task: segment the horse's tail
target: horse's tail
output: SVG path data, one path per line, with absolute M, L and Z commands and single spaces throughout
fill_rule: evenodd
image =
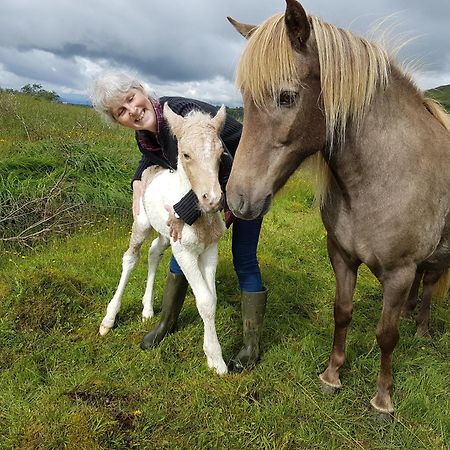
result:
M 309 158 L 307 163 L 310 168 L 314 174 L 315 178 L 315 203 L 320 207 L 324 204 L 326 199 L 330 182 L 330 175 L 331 173 L 329 168 L 321 153 L 322 152 L 317 152 Z
M 440 300 L 443 300 L 447 294 L 450 288 L 450 269 L 446 269 L 438 280 L 433 286 L 432 293 L 433 297 Z
M 450 116 L 439 102 L 431 98 L 424 98 L 423 103 L 426 108 L 450 133 Z

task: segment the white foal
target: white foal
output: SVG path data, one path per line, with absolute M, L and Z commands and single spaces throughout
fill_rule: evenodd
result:
M 119 311 L 122 295 L 129 276 L 139 258 L 140 248 L 153 228 L 160 234 L 151 244 L 148 256 L 148 277 L 143 302 L 143 321 L 153 316 L 153 287 L 156 270 L 166 248 L 171 245 L 173 253 L 192 289 L 197 307 L 204 324 L 204 349 L 209 367 L 215 369 L 218 374 L 225 374 L 227 370 L 217 336 L 215 325 L 216 297 L 215 276 L 218 259 L 218 241 L 226 229 L 219 210 L 222 194 L 218 178 L 219 163 L 223 150 L 220 133 L 226 118 L 225 109 L 223 105 L 214 118 L 202 112 L 194 111 L 184 117 L 177 115 L 165 103 L 164 115 L 178 141 L 179 154 L 177 171 L 170 171 L 154 166 L 146 170 L 143 175 L 144 191 L 140 206 L 140 212 L 133 224 L 129 248 L 123 256 L 122 274 L 116 293 L 108 305 L 106 314 L 101 323 L 99 331 L 103 336 L 113 327 L 116 315 Z M 167 224 L 168 214 L 164 205 L 173 205 L 192 189 L 196 193 L 202 214 L 192 226 L 185 224 L 182 231 L 182 239 L 175 242 L 170 237 Z

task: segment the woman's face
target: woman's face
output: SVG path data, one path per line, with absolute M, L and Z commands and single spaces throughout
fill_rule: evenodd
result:
M 152 103 L 144 92 L 140 89 L 132 88 L 115 104 L 111 107 L 111 111 L 114 118 L 120 125 L 136 130 L 148 130 L 154 132 L 157 130 L 157 124 L 156 115 Z

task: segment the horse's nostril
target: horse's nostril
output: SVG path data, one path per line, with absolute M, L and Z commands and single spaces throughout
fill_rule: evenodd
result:
M 244 200 L 244 196 L 241 194 L 239 194 L 239 201 L 238 205 L 237 210 L 241 211 L 243 209 L 245 201 Z

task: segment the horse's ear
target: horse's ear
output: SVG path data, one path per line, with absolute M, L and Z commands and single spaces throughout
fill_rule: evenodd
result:
M 167 102 L 164 105 L 163 114 L 169 125 L 172 132 L 175 136 L 179 136 L 181 134 L 184 122 L 184 121 L 183 117 L 173 112 Z
M 215 129 L 220 133 L 222 130 L 225 123 L 226 117 L 226 109 L 224 105 L 223 104 L 216 114 L 214 118 L 211 119 L 211 122 Z
M 301 4 L 294 0 L 286 0 L 287 5 L 284 18 L 290 40 L 292 45 L 297 52 L 303 51 L 310 35 L 310 24 L 306 13 Z
M 248 39 L 251 35 L 258 27 L 254 25 L 252 25 L 241 23 L 238 22 L 229 16 L 227 16 L 228 21 L 232 24 L 235 29 L 245 38 Z

